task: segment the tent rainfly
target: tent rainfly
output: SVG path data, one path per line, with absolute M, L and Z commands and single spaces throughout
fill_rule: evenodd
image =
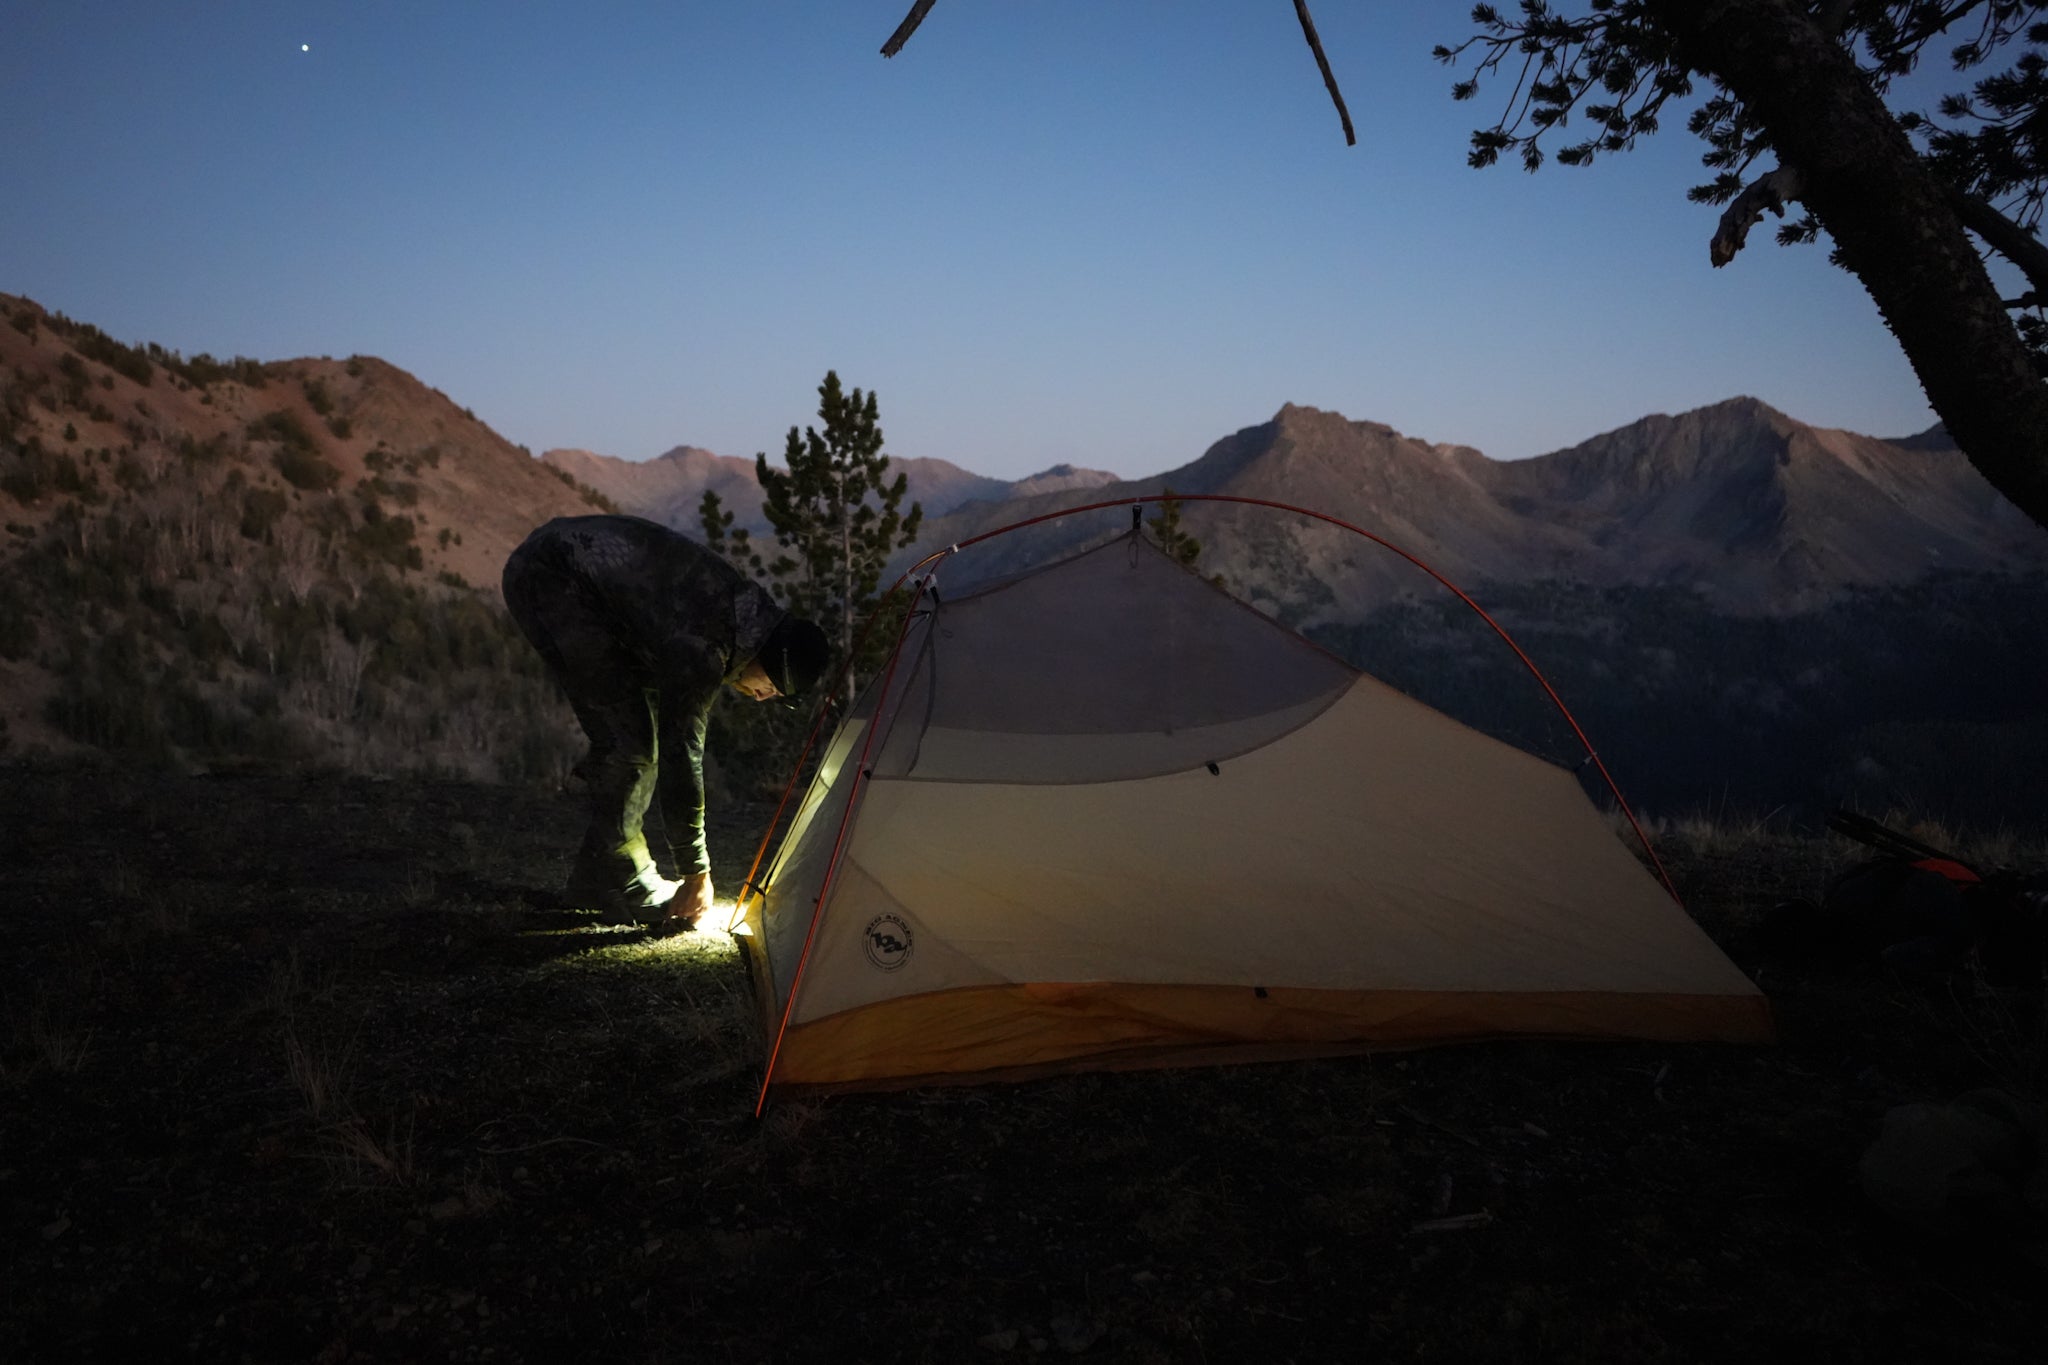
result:
M 883 1088 L 1072 1071 L 1297 1057 L 1513 1036 L 1761 1043 L 1772 1032 L 1767 1002 L 1610 830 L 1570 771 L 1482 734 L 1360 672 L 1174 562 L 1135 530 L 1096 549 L 950 599 L 926 593 L 904 626 L 896 654 L 839 726 L 768 870 L 743 895 L 733 928 L 745 946 L 771 1048 L 762 1101 L 773 1087 Z

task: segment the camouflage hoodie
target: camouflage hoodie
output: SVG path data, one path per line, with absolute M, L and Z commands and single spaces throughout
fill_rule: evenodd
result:
M 785 613 L 769 593 L 711 550 L 654 522 L 631 516 L 596 515 L 553 519 L 533 532 L 513 553 L 506 572 L 507 596 L 547 597 L 550 610 L 572 610 L 598 621 L 611 641 L 644 670 L 644 686 L 660 690 L 660 726 L 669 758 L 680 743 L 686 762 L 663 764 L 660 799 L 665 822 L 684 874 L 708 869 L 703 830 L 702 748 L 706 721 L 717 690 L 749 665 Z

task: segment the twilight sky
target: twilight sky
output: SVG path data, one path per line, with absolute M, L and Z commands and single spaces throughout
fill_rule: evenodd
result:
M 813 417 L 824 370 L 878 393 L 889 450 L 1013 479 L 1062 461 L 1138 476 L 1173 468 L 1291 400 L 1512 459 L 1556 449 L 1643 416 L 1750 394 L 1813 424 L 1898 436 L 1932 424 L 1918 385 L 1860 286 L 1813 248 L 1778 249 L 1763 226 L 1731 267 L 1711 270 L 1706 251 L 1718 211 L 1686 203 L 1702 148 L 1675 117 L 1640 151 L 1582 168 L 1468 170 L 1466 138 L 1507 96 L 1503 86 L 1457 106 L 1430 46 L 1465 35 L 1464 5 L 1317 0 L 1313 14 L 1362 138 L 1348 149 L 1288 0 L 942 0 L 900 57 L 877 55 L 909 0 L 676 0 L 489 3 L 444 0 L 56 3 L 9 5 L 0 103 L 0 291 L 26 295 L 122 338 L 222 356 L 379 355 L 438 387 L 514 442 L 646 459 L 682 442 L 747 457 Z

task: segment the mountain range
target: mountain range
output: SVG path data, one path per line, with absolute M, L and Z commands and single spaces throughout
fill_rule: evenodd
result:
M 1995 493 L 1939 429 L 1893 441 L 1807 425 L 1752 398 L 1741 397 L 1674 416 L 1655 415 L 1533 460 L 1496 461 L 1471 448 L 1428 443 L 1375 423 L 1289 403 L 1268 421 L 1227 435 L 1186 466 L 1136 480 L 1062 465 L 1015 483 L 986 479 L 941 460 L 892 461 L 927 514 L 922 534 L 900 564 L 1006 525 L 1087 503 L 1163 493 L 1240 497 L 1290 504 L 1371 530 L 1463 586 L 1564 580 L 1595 586 L 1688 586 L 1729 612 L 1776 613 L 1803 610 L 1842 588 L 1910 583 L 1934 571 L 2007 574 L 2048 566 L 2048 535 Z M 1255 604 L 1300 625 L 1352 622 L 1412 592 L 1423 582 L 1410 564 L 1325 521 L 1234 505 L 1187 503 L 1183 516 L 1205 547 L 1201 564 Z M 751 463 L 681 446 L 643 465 L 580 451 L 549 451 L 541 458 L 628 510 L 691 532 L 708 488 L 758 534 L 766 531 Z M 971 577 L 998 576 L 1111 535 L 1129 523 L 1122 509 L 1056 521 L 975 548 Z
M 1175 493 L 1207 576 L 1405 689 L 1481 727 L 1573 763 L 1542 736 L 1517 659 L 1413 563 L 1330 521 L 1211 497 L 1311 508 L 1418 556 L 1487 605 L 1592 721 L 1610 768 L 1660 808 L 1844 797 L 2048 812 L 2048 536 L 1993 493 L 1939 429 L 1891 441 L 1810 426 L 1749 398 L 1651 417 L 1535 459 L 1509 462 L 1294 404 L 1173 469 L 1137 479 L 1059 465 L 1024 480 L 993 479 L 937 458 L 897 461 L 927 513 L 922 536 L 898 561 L 965 544 L 941 569 L 954 588 L 1126 531 L 1129 506 L 1056 516 L 1071 507 Z M 624 509 L 691 531 L 705 490 L 762 531 L 752 462 L 684 445 L 643 464 L 567 449 L 536 457 L 407 372 L 373 357 L 222 360 L 126 343 L 18 296 L 0 298 L 0 752 L 111 753 L 214 768 L 244 764 L 439 771 L 488 778 L 561 777 L 581 747 L 572 719 L 504 614 L 496 583 L 506 555 L 531 528 L 553 516 Z M 1032 528 L 965 543 L 1034 517 Z

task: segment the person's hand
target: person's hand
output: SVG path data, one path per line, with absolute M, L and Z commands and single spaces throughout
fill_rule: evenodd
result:
M 736 691 L 755 701 L 766 701 L 781 695 L 762 664 L 756 659 L 728 684 Z
M 667 919 L 662 928 L 667 932 L 684 932 L 693 928 L 712 909 L 714 892 L 710 873 L 706 871 L 688 876 L 680 884 L 677 892 L 667 905 Z

